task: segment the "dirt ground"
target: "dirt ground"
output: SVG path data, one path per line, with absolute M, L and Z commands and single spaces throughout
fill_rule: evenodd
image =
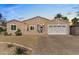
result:
M 30 55 L 31 53 L 31 49 L 30 49 L 18 44 L 14 44 L 7 42 L 0 42 L 0 55 Z
M 0 36 L 0 42 L 10 42 L 19 44 L 23 45 L 32 49 L 32 54 L 35 55 L 75 55 L 79 54 L 79 36 L 75 36 L 67 35 L 68 36 L 64 35 L 38 35 L 40 36 L 34 35 L 27 35 L 25 36 Z
M 38 43 L 35 50 L 35 54 L 38 54 L 43 55 L 41 54 L 46 55 L 52 55 L 50 54 L 55 55 L 68 55 L 79 54 L 79 36 L 59 36 L 55 35 L 57 36 L 42 36 L 40 37 L 39 35 Z

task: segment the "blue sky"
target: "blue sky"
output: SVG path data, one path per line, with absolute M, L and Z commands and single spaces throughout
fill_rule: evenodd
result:
M 19 20 L 28 19 L 32 17 L 39 16 L 45 17 L 49 19 L 53 19 L 53 18 L 57 13 L 61 13 L 62 15 L 66 16 L 70 19 L 76 17 L 76 13 L 77 15 L 76 10 L 77 12 L 79 8 L 78 7 L 79 5 L 77 4 L 0 4 L 0 11 L 3 15 L 3 16 L 7 18 L 7 20 L 18 19 Z

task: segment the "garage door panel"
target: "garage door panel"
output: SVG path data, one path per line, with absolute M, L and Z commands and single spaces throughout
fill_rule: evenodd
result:
M 67 34 L 68 32 L 68 26 L 66 25 L 49 25 L 48 28 L 48 34 Z

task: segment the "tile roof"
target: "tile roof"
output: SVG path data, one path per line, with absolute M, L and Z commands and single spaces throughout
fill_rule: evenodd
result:
M 23 22 L 15 19 L 8 21 L 7 23 L 15 21 L 15 22 L 19 22 L 25 24 Z
M 32 20 L 36 18 L 40 18 L 45 19 L 49 21 L 50 20 L 44 17 L 38 16 L 25 20 L 22 21 L 24 22 L 25 21 Z

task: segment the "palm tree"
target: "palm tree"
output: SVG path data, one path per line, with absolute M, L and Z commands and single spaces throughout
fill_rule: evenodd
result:
M 61 14 L 57 14 L 55 17 L 55 19 L 58 18 L 62 18 L 62 15 Z
M 79 19 L 75 17 L 75 18 L 72 19 L 72 22 L 74 26 L 78 21 Z

